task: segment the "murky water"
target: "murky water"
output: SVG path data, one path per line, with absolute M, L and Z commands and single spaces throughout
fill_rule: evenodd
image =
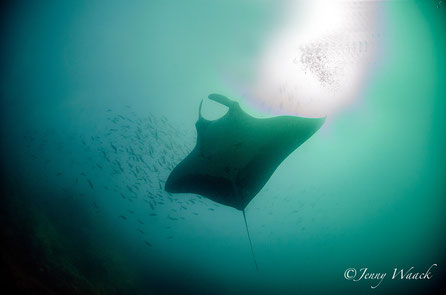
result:
M 385 49 L 354 103 L 329 117 L 323 128 L 285 160 L 262 190 L 247 207 L 246 214 L 259 272 L 255 270 L 241 212 L 193 194 L 170 195 L 164 191 L 164 184 L 172 168 L 193 149 L 196 138 L 195 125 L 200 101 L 210 93 L 221 93 L 238 100 L 247 112 L 257 116 L 272 115 L 242 96 L 234 77 L 251 77 L 268 35 L 279 21 L 282 6 L 272 1 L 166 1 L 123 3 L 73 1 L 69 3 L 35 3 L 6 5 L 2 13 L 1 100 L 2 233 L 7 242 L 2 245 L 6 279 L 22 290 L 39 290 L 44 293 L 148 294 L 161 293 L 289 294 L 394 292 L 399 293 L 424 292 L 438 286 L 444 276 L 445 212 L 446 89 L 444 84 L 446 43 L 445 6 L 441 1 L 395 1 L 381 3 Z M 343 273 L 349 268 L 365 268 L 374 273 L 388 273 L 377 289 L 370 289 L 378 280 L 346 280 Z M 432 280 L 391 280 L 394 268 L 413 268 L 418 272 L 425 271 L 434 263 Z M 214 120 L 225 110 L 205 101 L 204 115 Z

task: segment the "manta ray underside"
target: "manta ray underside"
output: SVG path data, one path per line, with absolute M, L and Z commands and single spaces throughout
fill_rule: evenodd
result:
M 214 201 L 243 211 L 244 220 L 253 257 L 257 271 L 258 269 L 249 232 L 244 209 L 262 188 L 283 160 L 317 131 L 324 124 L 325 118 L 305 118 L 289 116 L 281 116 L 263 119 L 255 118 L 244 112 L 236 101 L 231 100 L 224 96 L 212 93 L 208 98 L 229 107 L 228 112 L 222 117 L 213 121 L 205 120 L 201 114 L 202 101 L 199 108 L 199 117 L 196 123 L 197 135 L 197 144 L 190 154 L 173 169 L 165 184 L 165 191 L 172 193 L 193 193 L 201 195 Z
M 213 121 L 206 120 L 201 115 L 201 103 L 199 109 L 199 117 L 196 123 L 197 135 L 197 144 L 190 154 L 173 169 L 165 184 L 165 191 L 172 193 L 196 193 L 217 202 L 243 211 L 249 203 L 263 187 L 283 160 L 317 131 L 324 124 L 325 118 L 305 118 L 289 116 L 279 116 L 271 118 L 261 119 L 250 116 L 241 109 L 238 103 L 218 94 L 211 94 L 208 98 L 229 107 L 228 112 L 222 117 Z

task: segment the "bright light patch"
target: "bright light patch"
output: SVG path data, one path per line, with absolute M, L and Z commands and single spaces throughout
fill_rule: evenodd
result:
M 359 95 L 366 76 L 370 71 L 372 65 L 376 62 L 379 45 L 379 1 L 357 1 L 353 2 L 339 1 L 317 1 L 313 0 L 304 2 L 300 1 L 295 1 L 288 7 L 286 20 L 279 30 L 272 37 L 258 65 L 257 75 L 254 82 L 249 91 L 252 102 L 271 114 L 285 114 L 309 117 L 317 117 L 329 115 L 352 102 Z

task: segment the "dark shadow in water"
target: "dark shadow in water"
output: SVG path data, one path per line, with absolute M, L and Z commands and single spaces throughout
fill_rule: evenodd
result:
M 204 282 L 190 274 L 179 273 L 171 269 L 163 269 L 162 260 L 145 265 L 141 265 L 136 253 L 128 253 L 124 243 L 120 243 L 115 232 L 94 215 L 94 210 L 89 210 L 84 200 L 71 198 L 76 192 L 68 192 L 63 196 L 47 188 L 33 188 L 27 187 L 26 181 L 14 176 L 8 170 L 9 175 L 2 174 L 0 217 L 1 250 L 1 276 L 4 290 L 15 290 L 13 294 L 186 294 L 217 293 L 216 285 L 211 282 Z

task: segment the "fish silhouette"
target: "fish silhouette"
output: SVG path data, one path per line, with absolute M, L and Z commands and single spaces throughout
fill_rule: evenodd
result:
M 196 123 L 197 137 L 196 147 L 171 171 L 165 184 L 165 190 L 170 193 L 193 193 L 203 196 L 221 204 L 229 206 L 242 211 L 254 261 L 258 270 L 246 220 L 245 209 L 249 203 L 265 185 L 279 165 L 295 150 L 308 139 L 323 125 L 325 118 L 306 118 L 291 116 L 280 116 L 269 118 L 254 118 L 242 110 L 239 103 L 219 94 L 210 94 L 208 98 L 228 107 L 227 113 L 222 117 L 216 120 L 208 120 L 203 118 L 201 112 L 203 100 L 199 107 L 199 116 Z
M 253 117 L 243 111 L 237 102 L 217 94 L 211 94 L 208 98 L 229 107 L 228 112 L 222 117 L 213 121 L 204 119 L 201 114 L 202 101 L 199 110 L 199 117 L 196 123 L 197 137 L 197 143 L 192 152 L 173 169 L 165 184 L 165 190 L 170 193 L 194 193 L 208 198 L 218 203 L 232 207 L 243 211 L 249 203 L 263 187 L 283 160 L 316 132 L 323 124 L 326 118 L 306 118 L 290 116 L 280 116 L 261 119 Z

